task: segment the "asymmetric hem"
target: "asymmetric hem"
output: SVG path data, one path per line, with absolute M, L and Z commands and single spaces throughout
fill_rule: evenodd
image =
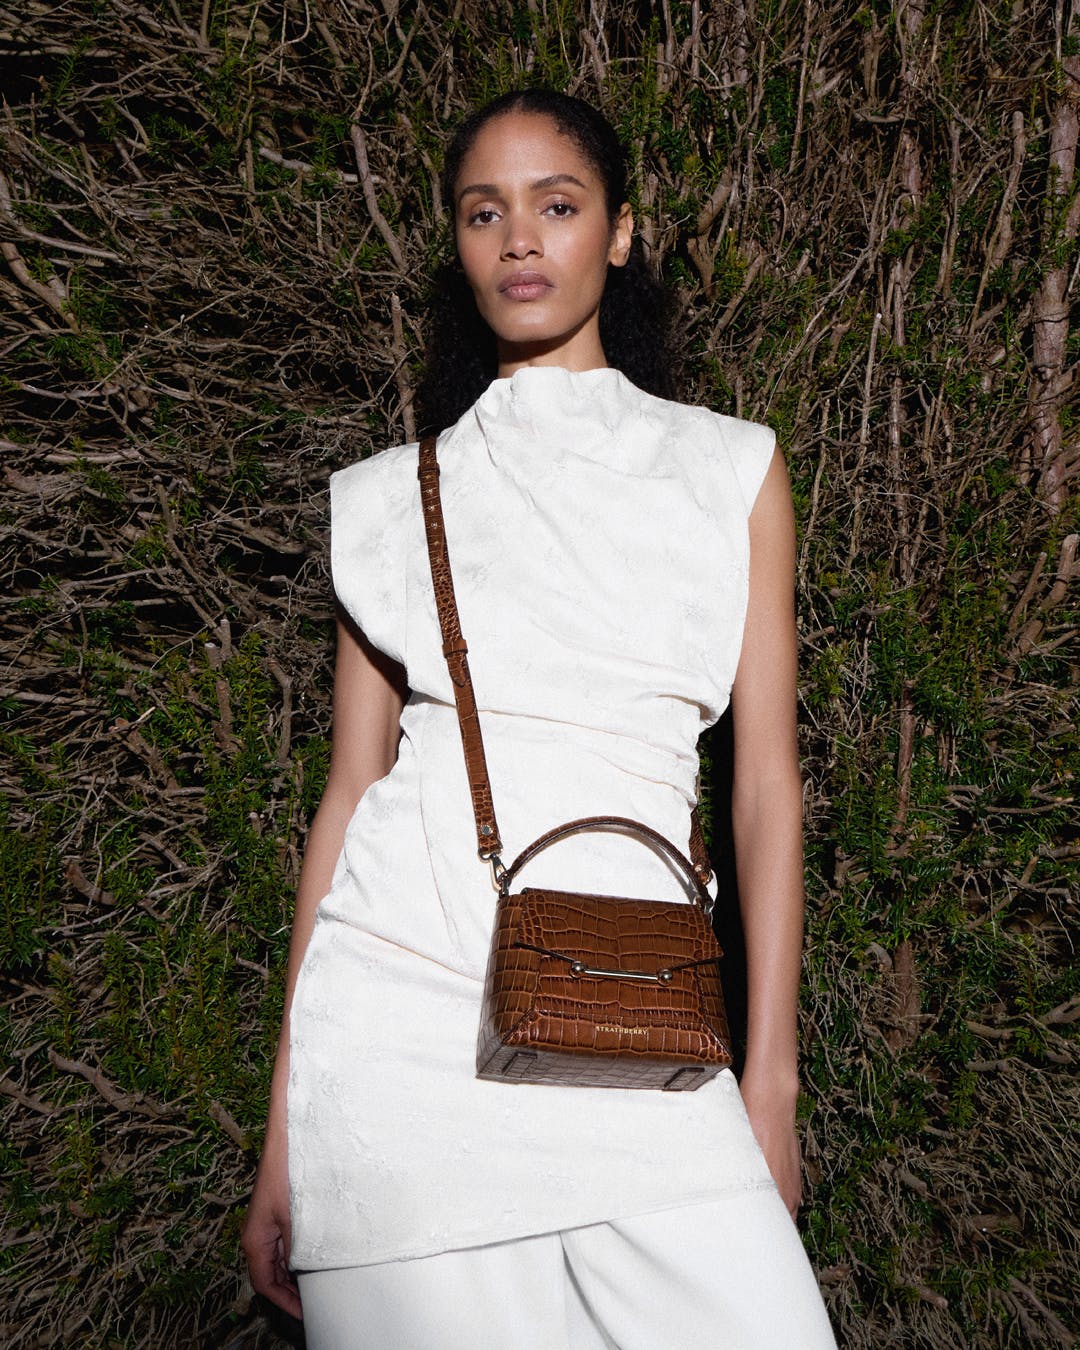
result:
M 579 1224 L 559 1229 L 536 1229 L 531 1225 L 523 1232 L 510 1230 L 493 1233 L 489 1225 L 483 1224 L 471 1236 L 463 1231 L 453 1242 L 435 1252 L 428 1250 L 430 1243 L 423 1241 L 416 1243 L 416 1251 L 407 1246 L 400 1250 L 386 1251 L 375 1260 L 371 1260 L 364 1251 L 353 1254 L 343 1252 L 333 1265 L 302 1266 L 293 1258 L 292 1269 L 299 1271 L 321 1269 L 350 1269 L 389 1262 L 410 1261 L 434 1255 L 441 1251 L 473 1249 L 560 1232 L 571 1232 L 593 1224 Z M 708 1196 L 700 1196 L 676 1206 L 665 1203 L 644 1208 L 630 1197 L 626 1199 L 623 1208 L 593 1223 L 611 1222 L 652 1214 L 668 1213 L 674 1209 L 684 1212 L 701 1205 L 708 1205 L 731 1195 L 776 1190 L 775 1182 L 769 1177 L 720 1190 L 711 1190 Z
M 401 1260 L 671 1209 L 773 1184 L 729 1071 L 688 1094 L 488 1082 L 475 1078 L 475 1043 L 495 898 L 487 869 L 477 858 L 461 744 L 428 571 L 413 444 L 385 451 L 332 476 L 332 567 L 338 597 L 371 644 L 405 666 L 409 687 L 397 762 L 359 801 L 302 964 L 292 1006 L 288 1123 L 293 1267 L 306 1271 Z M 649 396 L 616 371 L 528 367 L 493 383 L 437 445 L 448 541 L 506 859 L 551 826 L 583 815 L 614 814 L 640 818 L 686 848 L 696 779 L 698 737 L 727 706 L 741 645 L 749 571 L 748 517 L 775 446 L 768 428 Z M 529 865 L 528 884 L 689 901 L 674 873 L 655 852 L 624 836 L 592 834 L 553 846 Z

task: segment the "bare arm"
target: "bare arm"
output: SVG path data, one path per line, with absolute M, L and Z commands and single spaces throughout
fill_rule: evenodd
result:
M 289 1065 L 289 1013 L 299 968 L 313 929 L 316 909 L 329 888 L 348 822 L 366 787 L 388 773 L 396 759 L 400 717 L 405 692 L 403 672 L 397 665 L 373 649 L 347 620 L 339 620 L 334 688 L 331 760 L 327 784 L 310 830 L 297 891 L 288 960 L 284 1017 L 273 1069 L 269 1115 L 262 1154 L 242 1237 L 254 1289 L 296 1317 L 302 1315 L 296 1287 L 288 1272 L 290 1236 L 289 1228 L 285 1105 Z
M 748 1021 L 746 1062 L 740 1085 L 753 1128 L 784 1200 L 794 1217 L 801 1189 L 795 1115 L 798 1088 L 796 1024 L 803 927 L 802 803 L 796 727 L 796 643 L 794 609 L 795 530 L 790 490 L 782 457 L 775 453 L 750 517 L 750 590 L 743 645 L 732 695 L 734 746 L 732 814 L 740 899 L 747 953 Z

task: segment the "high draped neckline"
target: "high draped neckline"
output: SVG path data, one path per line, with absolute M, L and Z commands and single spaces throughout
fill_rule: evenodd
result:
M 508 377 L 495 378 L 470 410 L 490 447 L 495 442 L 506 449 L 509 443 L 523 445 L 543 441 L 559 445 L 587 458 L 591 450 L 603 454 L 615 437 L 625 436 L 628 421 L 649 420 L 650 406 L 659 402 L 633 384 L 623 373 L 612 366 L 576 371 L 557 366 L 526 366 Z

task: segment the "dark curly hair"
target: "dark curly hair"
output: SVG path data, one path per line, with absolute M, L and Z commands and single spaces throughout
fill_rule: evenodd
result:
M 434 277 L 429 303 L 424 373 L 417 393 L 423 429 L 434 431 L 453 423 L 473 404 L 496 376 L 498 361 L 495 335 L 478 313 L 470 287 L 458 262 L 442 265 Z M 677 393 L 670 348 L 671 298 L 668 290 L 649 272 L 639 240 L 635 238 L 626 265 L 609 267 L 599 313 L 600 338 L 607 361 L 643 390 L 669 399 Z M 602 181 L 612 226 L 627 195 L 627 154 L 609 120 L 587 102 L 550 89 L 532 88 L 506 93 L 472 113 L 459 127 L 446 150 L 442 180 L 444 200 L 453 203 L 461 165 L 481 129 L 494 118 L 514 111 L 549 116 L 561 133 L 571 138 Z

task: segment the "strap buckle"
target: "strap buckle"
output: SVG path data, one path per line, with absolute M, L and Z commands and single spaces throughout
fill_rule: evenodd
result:
M 481 850 L 477 852 L 480 858 L 489 863 L 491 869 L 493 886 L 498 890 L 502 891 L 502 882 L 507 870 L 498 852 L 489 854 Z

